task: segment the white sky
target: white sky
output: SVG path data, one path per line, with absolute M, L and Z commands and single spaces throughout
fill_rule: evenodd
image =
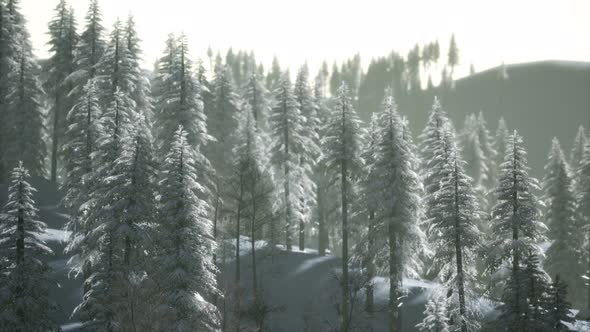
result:
M 169 32 L 186 32 L 194 57 L 206 58 L 206 50 L 209 45 L 224 52 L 229 48 L 254 50 L 258 59 L 268 70 L 274 54 L 278 56 L 282 66 L 288 65 L 293 71 L 307 60 L 313 72 L 324 59 L 330 64 L 335 60 L 347 59 L 359 51 L 365 67 L 371 58 L 388 54 L 392 48 L 405 55 L 415 43 L 423 44 L 438 38 L 442 48 L 441 59 L 446 63 L 446 48 L 451 34 L 455 33 L 460 52 L 461 67 L 456 70 L 456 77 L 466 74 L 472 62 L 478 72 L 502 63 L 515 63 L 542 60 L 567 60 L 590 61 L 590 0 L 497 0 L 493 1 L 467 0 L 367 0 L 359 1 L 337 0 L 168 0 L 161 1 L 141 0 L 99 0 L 103 15 L 105 27 L 109 29 L 117 17 L 125 19 L 130 12 L 134 15 L 143 45 L 145 66 L 149 68 L 164 49 L 164 42 Z M 21 0 L 22 10 L 28 21 L 28 26 L 37 56 L 47 56 L 47 25 L 59 0 Z M 81 30 L 89 0 L 68 0 L 75 10 Z

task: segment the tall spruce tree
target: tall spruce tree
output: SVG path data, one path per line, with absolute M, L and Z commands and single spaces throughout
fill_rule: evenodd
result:
M 25 21 L 19 9 L 17 1 L 9 1 L 7 6 L 12 22 L 12 29 L 11 33 L 16 40 L 13 67 L 8 76 L 10 82 L 5 101 L 5 121 L 3 133 L 5 147 L 4 150 L 5 169 L 16 168 L 21 160 L 25 168 L 27 168 L 32 176 L 45 176 L 46 171 L 45 167 L 46 145 L 44 139 L 45 130 L 44 121 L 44 114 L 42 109 L 41 98 L 44 92 L 37 76 L 40 70 L 33 54 L 29 35 L 25 25 Z
M 376 275 L 376 262 L 378 247 L 376 240 L 378 234 L 377 229 L 376 211 L 378 210 L 379 193 L 375 190 L 378 186 L 378 180 L 374 170 L 377 157 L 379 139 L 378 124 L 380 120 L 377 113 L 373 113 L 366 132 L 363 138 L 363 149 L 361 155 L 364 163 L 363 172 L 359 185 L 359 203 L 363 214 L 367 219 L 366 246 L 362 246 L 364 250 L 363 265 L 366 270 L 368 282 L 365 289 L 366 296 L 365 305 L 365 309 L 370 316 L 374 311 L 374 290 L 373 279 Z
M 437 257 L 447 261 L 442 267 L 439 276 L 441 280 L 450 291 L 448 306 L 451 330 L 474 331 L 479 329 L 479 310 L 474 303 L 475 294 L 473 292 L 474 258 L 480 237 L 480 233 L 476 225 L 481 215 L 472 185 L 472 179 L 466 175 L 464 168 L 465 163 L 459 156 L 458 151 L 454 147 L 446 165 L 448 169 L 447 174 L 441 181 L 440 188 L 437 193 L 438 203 L 434 210 L 436 217 L 430 227 L 437 232 L 433 232 L 436 245 Z
M 340 282 L 342 289 L 340 313 L 341 317 L 341 331 L 350 331 L 351 314 L 350 309 L 350 291 L 348 270 L 349 258 L 348 247 L 349 227 L 349 209 L 352 202 L 352 184 L 360 174 L 362 166 L 362 159 L 360 158 L 361 138 L 362 131 L 361 122 L 353 107 L 347 86 L 343 83 L 339 89 L 326 126 L 326 134 L 324 138 L 325 154 L 327 166 L 335 180 L 339 180 L 340 184 L 342 235 L 342 277 Z
M 188 56 L 188 45 L 184 36 L 177 40 L 172 34 L 167 39 L 165 54 L 159 59 L 156 70 L 156 75 L 153 82 L 153 93 L 155 116 L 155 122 L 158 154 L 159 158 L 163 159 L 170 147 L 173 138 L 173 134 L 177 129 L 181 124 L 187 134 L 188 143 L 193 147 L 204 146 L 211 139 L 207 132 L 207 123 L 200 94 L 202 89 L 195 75 L 192 62 Z
M 65 0 L 61 0 L 58 4 L 55 10 L 55 15 L 49 23 L 49 31 L 50 39 L 49 43 L 51 55 L 48 61 L 46 70 L 49 76 L 44 83 L 45 89 L 50 96 L 50 108 L 49 113 L 51 125 L 51 157 L 50 180 L 55 182 L 57 178 L 57 174 L 61 161 L 59 157 L 63 144 L 63 138 L 67 125 L 65 119 L 74 102 L 68 95 L 72 88 L 72 82 L 65 79 L 75 71 L 75 66 L 74 57 L 79 37 L 76 31 L 76 23 L 74 13 L 72 9 L 68 8 Z
M 386 252 L 377 255 L 388 257 L 388 261 L 385 265 L 389 278 L 389 303 L 388 307 L 389 323 L 389 331 L 401 331 L 401 301 L 402 295 L 401 282 L 404 275 L 417 277 L 421 271 L 422 265 L 419 259 L 421 253 L 419 249 L 424 236 L 419 226 L 420 206 L 419 178 L 416 171 L 417 162 L 415 158 L 413 145 L 405 130 L 403 121 L 398 112 L 391 89 L 384 95 L 383 110 L 380 114 L 377 126 L 377 145 L 374 166 L 372 170 L 375 176 L 376 208 L 376 214 L 378 215 L 377 234 L 388 234 L 378 239 L 377 247 L 384 248 Z
M 76 70 L 66 79 L 71 85 L 72 89 L 69 96 L 76 102 L 82 98 L 81 96 L 85 94 L 84 89 L 89 81 L 97 76 L 98 66 L 100 60 L 105 51 L 106 45 L 104 39 L 104 28 L 102 25 L 102 17 L 98 4 L 98 0 L 91 0 L 85 19 L 85 27 L 80 36 L 78 44 L 76 49 L 74 62 Z
M 294 96 L 290 80 L 287 74 L 284 74 L 275 91 L 275 102 L 270 115 L 270 132 L 273 142 L 271 150 L 273 164 L 282 171 L 277 175 L 280 185 L 279 189 L 282 196 L 282 215 L 285 221 L 285 245 L 288 251 L 292 249 L 292 228 L 298 220 L 304 217 L 298 208 L 302 194 L 302 188 L 308 187 L 302 183 L 309 181 L 309 173 L 300 163 L 302 153 L 311 146 L 311 138 L 306 136 L 304 127 L 306 119 L 301 113 L 299 106 Z
M 50 299 L 48 293 L 50 268 L 41 257 L 52 254 L 51 249 L 39 238 L 39 234 L 45 232 L 46 224 L 38 220 L 38 212 L 32 195 L 37 191 L 27 181 L 31 177 L 21 161 L 18 166 L 13 169 L 8 190 L 8 199 L 0 217 L 0 254 L 2 258 L 0 264 L 2 283 L 0 287 L 0 329 L 7 331 L 40 331 L 57 330 L 58 326 L 54 320 L 53 314 L 57 309 Z
M 183 331 L 219 331 L 219 314 L 217 308 L 211 303 L 211 299 L 219 295 L 215 274 L 217 269 L 213 261 L 213 253 L 216 247 L 212 232 L 212 222 L 208 216 L 209 208 L 205 195 L 205 187 L 198 175 L 203 172 L 197 168 L 204 167 L 199 161 L 204 157 L 198 156 L 201 152 L 189 145 L 187 133 L 179 126 L 164 164 L 160 184 L 159 213 L 160 219 L 158 237 L 159 284 L 161 285 L 161 297 L 159 329 Z
M 572 331 L 563 323 L 572 323 L 576 320 L 571 316 L 571 305 L 567 300 L 567 289 L 568 285 L 561 279 L 559 274 L 556 274 L 554 280 L 551 284 L 546 302 L 546 306 L 547 310 L 546 319 L 549 331 Z
M 572 191 L 572 180 L 570 176 L 569 166 L 566 161 L 558 140 L 554 137 L 545 170 L 545 176 L 543 180 L 544 202 L 545 209 L 544 214 L 545 223 L 551 231 L 548 236 L 553 242 L 546 252 L 547 257 L 543 265 L 551 276 L 567 270 L 569 272 L 561 277 L 569 285 L 576 288 L 582 288 L 582 278 L 583 270 L 580 258 L 583 254 L 583 243 L 577 233 L 576 202 L 575 197 Z
M 65 227 L 71 232 L 70 240 L 66 249 L 66 253 L 84 255 L 88 249 L 82 245 L 83 241 L 89 230 L 87 222 L 87 209 L 82 207 L 88 200 L 93 186 L 92 183 L 93 173 L 97 165 L 93 165 L 93 154 L 96 150 L 97 139 L 102 132 L 102 128 L 99 121 L 102 111 L 99 105 L 97 88 L 94 80 L 90 80 L 85 87 L 80 99 L 69 112 L 66 118 L 68 126 L 64 136 L 63 154 L 65 162 L 65 176 L 61 188 L 65 194 L 62 203 L 69 213 L 69 219 Z M 79 265 L 73 269 L 77 272 L 82 272 L 84 281 L 89 275 L 90 261 L 80 261 Z M 83 290 L 88 291 L 87 283 Z
M 426 305 L 424 313 L 424 319 L 420 323 L 416 325 L 420 332 L 449 332 L 449 320 L 447 310 L 447 303 L 444 290 L 446 289 L 442 288 L 443 289 L 438 289 L 432 293 Z
M 421 175 L 424 188 L 424 212 L 427 236 L 431 238 L 436 235 L 437 231 L 435 229 L 431 229 L 431 225 L 436 219 L 442 217 L 436 214 L 435 208 L 439 203 L 439 197 L 437 194 L 440 188 L 440 180 L 448 176 L 449 169 L 447 166 L 450 157 L 456 148 L 451 123 L 442 107 L 438 98 L 435 98 L 429 116 L 428 121 L 420 137 L 420 153 L 422 162 Z M 430 268 L 425 272 L 429 276 L 435 277 L 440 270 L 442 259 L 433 260 Z
M 582 165 L 583 160 L 584 156 L 584 150 L 586 143 L 588 139 L 585 132 L 585 128 L 582 126 L 580 126 L 576 134 L 570 154 L 569 158 L 570 170 L 572 175 L 574 190 L 578 191 L 579 189 L 580 181 L 576 181 L 578 180 L 577 174 Z
M 10 127 L 8 126 L 9 115 L 7 111 L 8 96 L 11 80 L 11 74 L 17 63 L 18 36 L 14 32 L 14 23 L 9 11 L 8 5 L 4 1 L 0 1 L 0 182 L 4 182 L 10 176 L 6 158 L 7 140 L 6 134 Z
M 539 189 L 537 181 L 528 174 L 529 169 L 522 139 L 516 131 L 511 135 L 508 149 L 501 167 L 501 172 L 498 186 L 495 191 L 497 203 L 494 207 L 492 213 L 492 240 L 488 254 L 489 268 L 494 271 L 503 263 L 509 261 L 511 265 L 511 279 L 512 285 L 504 291 L 511 297 L 510 306 L 506 306 L 502 313 L 506 318 L 510 330 L 520 330 L 525 322 L 522 314 L 527 310 L 523 305 L 526 294 L 520 282 L 522 271 L 522 260 L 528 252 L 538 253 L 537 245 L 543 238 L 546 227 L 539 219 L 539 203 L 533 191 Z
M 310 178 L 316 161 L 320 154 L 319 147 L 315 145 L 318 141 L 318 134 L 317 129 L 319 125 L 319 120 L 316 111 L 317 110 L 308 80 L 309 73 L 306 64 L 299 71 L 294 86 L 294 95 L 296 100 L 299 105 L 301 114 L 305 121 L 303 127 L 304 131 L 303 135 L 309 138 L 309 143 L 314 145 L 307 146 L 304 150 L 300 151 L 300 166 L 307 173 L 306 177 Z M 315 183 L 311 180 L 301 182 L 301 197 L 299 197 L 299 206 L 301 219 L 299 219 L 299 250 L 305 250 L 306 225 L 310 224 L 311 212 L 316 200 L 315 196 L 316 192 Z
M 584 258 L 586 265 L 585 270 L 587 293 L 587 308 L 590 308 L 590 278 L 590 252 L 590 225 L 590 199 L 590 141 L 586 139 L 582 161 L 577 172 L 577 176 L 579 183 L 576 191 L 578 222 L 578 227 L 581 227 L 584 231 L 584 247 L 585 253 Z

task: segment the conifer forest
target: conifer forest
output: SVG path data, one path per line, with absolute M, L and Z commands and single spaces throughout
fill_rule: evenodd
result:
M 546 61 L 498 64 L 489 69 L 458 77 L 457 67 L 468 64 L 459 33 L 417 42 L 414 47 L 361 59 L 362 49 L 337 61 L 319 59 L 320 66 L 311 66 L 302 58 L 298 68 L 284 64 L 279 56 L 266 62 L 256 58 L 257 50 L 231 48 L 195 50 L 187 34 L 173 32 L 160 41 L 158 60 L 145 59 L 143 42 L 156 37 L 142 34 L 132 13 L 111 23 L 99 0 L 84 0 L 85 13 L 76 12 L 70 4 L 81 0 L 55 0 L 53 12 L 44 12 L 48 54 L 39 56 L 29 24 L 42 18 L 26 16 L 20 0 L 0 0 L 0 331 L 194 332 L 223 331 L 353 332 L 590 331 L 590 61 Z M 338 33 L 337 27 L 322 27 L 326 39 Z

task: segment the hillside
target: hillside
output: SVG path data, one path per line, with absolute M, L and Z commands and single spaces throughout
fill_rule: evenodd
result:
M 457 129 L 462 128 L 465 116 L 472 113 L 484 112 L 490 130 L 493 134 L 500 117 L 504 117 L 510 129 L 517 129 L 524 137 L 534 175 L 540 177 L 544 166 L 552 137 L 557 136 L 566 152 L 570 150 L 576 130 L 580 124 L 590 129 L 590 62 L 544 61 L 529 63 L 506 65 L 509 78 L 502 85 L 498 79 L 499 67 L 494 68 L 457 80 L 452 91 L 442 91 L 438 89 L 421 91 L 418 96 L 410 96 L 400 100 L 400 111 L 407 116 L 415 136 L 420 133 L 426 121 L 434 95 L 439 96 Z M 366 82 L 370 88 L 360 99 L 359 111 L 366 120 L 374 108 L 381 104 L 383 93 L 378 91 L 385 88 L 385 83 Z

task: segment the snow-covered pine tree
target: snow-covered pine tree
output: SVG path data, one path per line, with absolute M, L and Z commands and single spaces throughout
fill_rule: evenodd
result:
M 590 252 L 590 225 L 590 199 L 590 140 L 586 140 L 582 161 L 578 170 L 577 175 L 579 185 L 577 187 L 576 196 L 577 202 L 578 226 L 584 230 L 585 236 L 584 251 L 585 249 L 585 261 L 587 265 L 585 268 L 586 272 L 587 302 L 587 308 L 590 308 L 590 278 Z
M 574 192 L 579 190 L 578 186 L 581 184 L 577 181 L 578 177 L 576 176 L 579 171 L 580 167 L 582 166 L 582 162 L 584 157 L 584 149 L 585 145 L 588 140 L 583 126 L 580 126 L 576 134 L 570 154 L 569 161 L 571 174 L 572 180 L 573 178 Z
M 550 278 L 541 268 L 538 256 L 533 253 L 529 253 L 523 263 L 524 266 L 520 281 L 526 294 L 527 308 L 525 320 L 525 331 L 536 331 L 543 330 L 544 326 L 544 316 L 546 312 L 545 301 L 549 287 Z M 509 293 L 505 293 L 508 306 L 512 298 Z
M 542 186 L 544 193 L 544 221 L 551 231 L 549 235 L 552 243 L 545 253 L 547 257 L 544 263 L 544 267 L 551 276 L 561 272 L 563 281 L 576 289 L 581 289 L 583 285 L 581 276 L 585 273 L 580 259 L 583 255 L 583 238 L 578 235 L 575 197 L 572 191 L 572 180 L 570 176 L 569 166 L 566 161 L 558 140 L 554 137 L 549 155 Z M 573 298 L 581 294 L 572 294 Z M 562 274 L 565 270 L 568 274 Z
M 488 191 L 492 190 L 497 187 L 500 171 L 501 165 L 508 150 L 510 133 L 507 127 L 506 122 L 502 116 L 498 122 L 493 143 L 493 147 L 496 152 L 493 162 L 491 164 L 494 168 L 492 172 L 493 176 Z M 488 196 L 488 206 L 491 207 L 495 206 L 496 202 L 496 198 L 493 194 Z
M 266 77 L 266 88 L 270 91 L 274 91 L 278 86 L 282 78 L 282 73 L 279 62 L 278 58 L 275 55 L 273 58 L 271 70 L 268 73 Z
M 91 272 L 84 272 L 85 282 L 87 289 L 82 302 L 74 312 L 79 315 L 84 327 L 90 329 L 109 329 L 117 326 L 120 322 L 117 316 L 119 308 L 121 294 L 118 287 L 121 279 L 123 252 L 123 242 L 120 236 L 125 227 L 120 227 L 124 212 L 119 208 L 115 208 L 122 198 L 119 192 L 122 179 L 118 178 L 115 167 L 118 159 L 124 154 L 124 139 L 130 136 L 132 120 L 136 119 L 136 114 L 132 109 L 134 102 L 118 89 L 114 95 L 110 106 L 102 116 L 100 125 L 101 131 L 95 144 L 95 150 L 92 154 L 92 165 L 96 166 L 88 180 L 90 187 L 87 200 L 80 208 L 85 215 L 83 230 L 84 234 L 79 243 L 81 249 L 80 262 L 91 266 Z M 83 265 L 83 269 L 89 268 Z
M 67 77 L 74 72 L 75 68 L 74 56 L 79 37 L 76 31 L 76 23 L 73 9 L 69 8 L 65 0 L 60 0 L 55 10 L 55 15 L 49 23 L 50 49 L 51 55 L 47 63 L 48 78 L 44 83 L 45 89 L 49 95 L 50 105 L 49 113 L 51 125 L 51 135 L 52 139 L 51 148 L 51 157 L 50 180 L 55 182 L 57 178 L 58 162 L 61 163 L 57 155 L 62 151 L 63 137 L 67 127 L 65 119 L 74 102 L 68 95 L 72 88 L 71 81 L 66 81 Z
M 373 178 L 376 213 L 379 217 L 375 232 L 382 235 L 377 239 L 377 247 L 383 249 L 377 255 L 381 257 L 388 257 L 388 261 L 380 267 L 386 270 L 389 277 L 389 331 L 401 331 L 401 300 L 402 296 L 401 283 L 403 275 L 419 276 L 421 268 L 420 253 L 415 251 L 416 241 L 420 242 L 424 235 L 419 228 L 420 206 L 419 178 L 416 172 L 417 163 L 411 142 L 411 138 L 407 138 L 402 119 L 397 111 L 397 107 L 391 90 L 386 90 L 383 105 L 383 110 L 379 115 L 377 123 L 377 143 L 372 172 Z
M 301 168 L 300 160 L 301 154 L 310 144 L 310 138 L 304 135 L 305 131 L 303 127 L 305 123 L 305 118 L 301 113 L 299 106 L 294 96 L 290 80 L 286 73 L 281 79 L 274 93 L 275 101 L 270 116 L 270 134 L 273 140 L 271 151 L 273 164 L 278 168 L 277 175 L 280 184 L 277 188 L 282 196 L 282 215 L 285 221 L 285 245 L 288 251 L 292 249 L 292 228 L 295 222 L 300 219 L 299 201 L 302 181 L 310 181 L 307 172 Z
M 144 76 L 143 70 L 139 66 L 140 57 L 139 40 L 134 29 L 133 19 L 130 18 L 125 28 L 120 20 L 116 20 L 110 35 L 110 40 L 101 59 L 97 65 L 100 85 L 101 96 L 100 101 L 109 106 L 115 98 L 115 93 L 118 91 L 124 95 L 132 102 L 132 106 L 138 113 L 146 112 L 145 108 L 149 108 L 149 102 L 147 95 L 147 80 Z
M 466 171 L 468 175 L 474 178 L 476 189 L 482 210 L 488 211 L 487 192 L 493 184 L 495 178 L 493 164 L 496 153 L 488 130 L 486 126 L 486 122 L 482 111 L 478 116 L 472 114 L 466 118 L 464 127 L 460 137 L 462 153 L 467 163 Z
M 450 291 L 447 305 L 451 330 L 462 331 L 476 331 L 480 328 L 479 321 L 479 308 L 474 304 L 473 281 L 475 269 L 474 259 L 481 235 L 476 225 L 478 220 L 481 216 L 471 179 L 465 172 L 464 167 L 465 162 L 460 157 L 457 149 L 453 147 L 446 166 L 448 175 L 441 179 L 440 189 L 437 193 L 438 202 L 433 211 L 436 217 L 431 223 L 434 236 L 437 258 L 445 261 L 439 274 L 441 280 Z
M 256 122 L 249 104 L 245 103 L 243 107 L 237 115 L 238 130 L 236 140 L 237 144 L 233 151 L 234 157 L 233 165 L 228 184 L 228 193 L 229 203 L 235 212 L 235 228 L 236 250 L 235 255 L 236 269 L 235 284 L 236 292 L 233 301 L 235 305 L 234 316 L 238 327 L 241 301 L 240 238 L 241 234 L 246 234 L 250 237 L 252 266 L 252 293 L 254 302 L 258 301 L 258 274 L 256 268 L 256 249 L 255 244 L 263 227 L 268 226 L 270 230 L 270 243 L 276 243 L 273 237 L 277 231 L 272 218 L 272 193 L 273 189 L 270 176 L 263 163 L 265 150 L 259 132 L 256 127 Z
M 66 118 L 67 128 L 65 134 L 62 154 L 65 162 L 64 168 L 65 176 L 61 188 L 65 194 L 62 203 L 70 215 L 66 227 L 71 233 L 70 240 L 65 252 L 85 256 L 82 241 L 89 230 L 86 218 L 88 212 L 80 207 L 88 200 L 92 189 L 91 179 L 96 165 L 93 165 L 92 156 L 96 149 L 96 142 L 101 131 L 100 118 L 102 111 L 99 105 L 97 88 L 94 80 L 89 80 L 80 99 L 69 112 Z M 88 262 L 80 261 L 79 265 L 73 268 L 77 273 L 84 272 L 84 281 L 88 275 Z
M 550 331 L 572 331 L 563 323 L 572 323 L 575 321 L 571 314 L 571 305 L 567 300 L 567 291 L 568 285 L 560 278 L 560 274 L 556 274 L 553 282 L 551 283 L 545 305 L 547 311 L 545 317 L 546 322 Z
M 364 163 L 363 172 L 359 184 L 359 206 L 362 211 L 362 215 L 367 218 L 366 235 L 366 241 L 363 241 L 362 247 L 362 262 L 363 266 L 366 270 L 368 283 L 365 289 L 366 296 L 365 305 L 365 309 L 368 314 L 372 315 L 374 311 L 374 299 L 373 278 L 375 277 L 376 269 L 375 262 L 378 249 L 376 241 L 377 234 L 376 225 L 377 227 L 376 212 L 378 208 L 379 193 L 375 190 L 378 186 L 377 178 L 374 171 L 378 148 L 379 141 L 378 122 L 380 120 L 377 113 L 373 113 L 367 129 L 363 138 L 363 147 L 361 157 Z
M 319 120 L 316 111 L 317 110 L 308 80 L 309 75 L 307 65 L 303 65 L 299 71 L 294 86 L 294 95 L 296 100 L 299 105 L 301 114 L 305 120 L 303 127 L 304 130 L 303 135 L 307 137 L 312 145 L 306 146 L 304 150 L 300 151 L 300 166 L 308 173 L 308 177 L 311 177 L 314 166 L 320 154 L 319 146 L 315 145 L 318 141 L 318 134 L 317 129 L 319 125 Z M 306 226 L 310 223 L 312 209 L 316 202 L 316 190 L 314 181 L 302 181 L 300 185 L 301 187 L 301 193 L 299 207 L 300 211 L 299 228 L 299 249 L 304 251 L 305 247 Z
M 117 308 L 116 318 L 123 330 L 133 331 L 138 330 L 142 323 L 149 321 L 149 314 L 141 307 L 146 305 L 149 299 L 141 298 L 140 288 L 144 288 L 145 271 L 152 272 L 155 268 L 151 259 L 147 258 L 145 253 L 153 249 L 149 241 L 150 233 L 156 221 L 155 196 L 156 191 L 154 157 L 151 132 L 144 114 L 133 112 L 130 119 L 133 126 L 122 140 L 121 153 L 114 162 L 109 184 L 111 188 L 108 193 L 116 198 L 109 206 L 115 219 L 116 225 L 112 232 L 114 241 L 113 246 L 117 259 L 113 263 L 117 277 L 116 292 L 117 296 L 112 304 Z
M 159 159 L 163 159 L 169 149 L 174 136 L 173 136 L 179 125 L 183 125 L 183 129 L 187 134 L 188 144 L 194 148 L 205 145 L 212 139 L 208 134 L 207 121 L 204 113 L 202 101 L 200 97 L 201 86 L 194 75 L 193 64 L 188 55 L 188 46 L 185 36 L 181 36 L 178 40 L 171 34 L 166 43 L 165 54 L 159 59 L 153 84 L 153 91 L 155 119 L 156 139 Z
M 71 83 L 72 89 L 70 93 L 71 97 L 74 101 L 80 100 L 85 93 L 84 89 L 89 81 L 97 76 L 98 65 L 101 58 L 104 53 L 106 46 L 103 38 L 104 28 L 102 25 L 102 17 L 98 4 L 98 0 L 91 0 L 85 19 L 85 28 L 80 36 L 74 59 L 76 69 L 71 75 L 67 77 L 67 81 Z
M 322 154 L 319 158 L 314 169 L 313 181 L 316 185 L 316 207 L 315 214 L 317 221 L 318 255 L 325 255 L 329 245 L 329 236 L 330 216 L 335 214 L 338 208 L 339 203 L 334 198 L 337 196 L 332 194 L 336 189 L 328 174 L 323 156 L 323 149 L 322 140 L 325 134 L 324 126 L 327 121 L 329 110 L 328 101 L 325 96 L 326 84 L 326 76 L 317 76 L 314 88 L 314 103 L 316 107 L 316 113 L 320 124 L 316 127 L 317 137 L 316 145 L 319 147 Z
M 8 125 L 7 98 L 11 81 L 10 76 L 17 62 L 18 37 L 14 32 L 15 27 L 7 5 L 4 1 L 0 1 L 0 182 L 5 182 L 10 176 L 9 172 L 10 170 L 6 164 L 7 137 L 5 137 L 8 129 Z
M 216 274 L 217 269 L 213 261 L 213 253 L 216 247 L 212 231 L 212 222 L 208 216 L 209 207 L 204 195 L 205 187 L 197 175 L 203 172 L 197 169 L 202 166 L 199 161 L 204 157 L 196 155 L 201 152 L 188 144 L 188 134 L 179 126 L 163 166 L 162 179 L 160 183 L 159 212 L 160 219 L 158 237 L 159 284 L 162 286 L 161 293 L 160 317 L 157 329 L 181 331 L 219 331 L 219 314 L 217 308 L 212 304 L 211 299 L 220 295 L 217 285 Z
M 24 167 L 28 169 L 32 176 L 44 176 L 46 172 L 44 163 L 46 154 L 46 145 L 44 139 L 45 128 L 44 123 L 44 116 L 41 103 L 41 98 L 44 93 L 37 76 L 40 71 L 33 54 L 30 38 L 25 25 L 25 21 L 19 11 L 18 1 L 9 1 L 8 6 L 9 12 L 13 22 L 13 28 L 12 32 L 17 41 L 15 48 L 14 61 L 13 67 L 9 75 L 10 84 L 5 101 L 5 121 L 4 140 L 5 147 L 4 151 L 5 169 L 10 169 L 19 165 L 19 161 L 23 162 Z
M 124 30 L 124 37 L 126 45 L 125 50 L 125 60 L 124 65 L 128 73 L 130 82 L 129 93 L 131 98 L 135 101 L 136 107 L 135 111 L 140 114 L 143 114 L 148 122 L 151 122 L 153 116 L 152 113 L 152 105 L 150 97 L 150 87 L 149 80 L 145 71 L 141 68 L 142 54 L 141 46 L 140 45 L 141 41 L 136 30 L 134 17 L 129 14 Z
M 447 300 L 445 295 L 448 291 L 442 287 L 437 289 L 431 294 L 426 306 L 424 313 L 424 318 L 420 323 L 416 325 L 420 332 L 450 332 L 449 325 L 449 319 L 447 311 Z
M 435 208 L 438 204 L 439 197 L 437 194 L 440 188 L 440 181 L 448 176 L 449 169 L 447 166 L 448 161 L 452 152 L 456 149 L 454 139 L 452 126 L 445 112 L 442 107 L 438 98 L 435 98 L 430 112 L 428 121 L 420 137 L 420 147 L 422 164 L 421 173 L 424 189 L 424 211 L 427 234 L 430 238 L 436 236 L 436 229 L 431 229 L 431 225 L 436 219 L 441 217 L 436 214 Z M 437 275 L 440 270 L 440 263 L 444 261 L 443 259 L 435 259 L 426 274 L 433 277 Z
M 495 271 L 502 263 L 511 262 L 511 274 L 512 288 L 505 290 L 512 297 L 511 306 L 505 306 L 502 314 L 506 317 L 507 323 L 510 328 L 519 330 L 524 323 L 522 314 L 526 309 L 522 304 L 526 294 L 522 286 L 519 282 L 522 269 L 522 260 L 524 255 L 531 252 L 536 254 L 539 250 L 536 244 L 542 240 L 546 227 L 539 219 L 540 213 L 538 209 L 539 203 L 533 191 L 539 189 L 536 179 L 530 176 L 522 137 L 515 131 L 510 138 L 508 150 L 501 165 L 501 172 L 498 186 L 495 190 L 497 202 L 492 211 L 492 240 L 489 245 L 488 264 L 490 270 Z
M 388 257 L 388 264 L 385 264 L 389 278 L 389 331 L 401 331 L 401 303 L 402 294 L 401 285 L 402 277 L 408 270 L 413 277 L 418 276 L 421 264 L 418 260 L 418 253 L 408 251 L 413 247 L 412 243 L 422 236 L 419 226 L 419 180 L 415 170 L 416 162 L 408 140 L 404 138 L 404 125 L 397 110 L 392 91 L 387 90 L 383 104 L 383 110 L 379 115 L 377 130 L 378 140 L 376 150 L 375 162 L 373 170 L 376 186 L 373 190 L 377 192 L 377 214 L 379 218 L 379 223 L 377 227 L 377 234 L 387 234 L 386 239 L 381 239 L 383 245 L 379 244 L 379 248 L 386 248 L 384 253 L 378 255 Z
M 341 281 L 342 293 L 340 313 L 341 317 L 341 331 L 350 331 L 350 299 L 348 269 L 349 259 L 348 250 L 349 222 L 349 206 L 352 202 L 352 182 L 361 175 L 362 161 L 360 154 L 362 129 L 360 120 L 353 107 L 347 86 L 343 83 L 340 87 L 326 125 L 326 132 L 324 139 L 326 165 L 335 180 L 340 182 L 340 189 L 342 221 L 342 277 Z
M 271 106 L 268 97 L 268 90 L 266 89 L 262 80 L 255 72 L 248 79 L 244 89 L 244 95 L 243 99 L 250 105 L 256 122 L 256 127 L 265 130 L 268 128 L 268 119 Z
M 2 276 L 0 290 L 0 329 L 7 331 L 50 331 L 57 330 L 58 326 L 53 320 L 52 312 L 56 310 L 55 305 L 51 302 L 48 295 L 49 277 L 50 267 L 42 260 L 42 256 L 52 254 L 51 250 L 43 241 L 38 238 L 39 234 L 45 232 L 46 224 L 37 219 L 38 210 L 35 206 L 33 195 L 36 190 L 28 182 L 30 174 L 21 161 L 18 166 L 13 169 L 8 190 L 8 199 L 0 217 L 0 267 Z

